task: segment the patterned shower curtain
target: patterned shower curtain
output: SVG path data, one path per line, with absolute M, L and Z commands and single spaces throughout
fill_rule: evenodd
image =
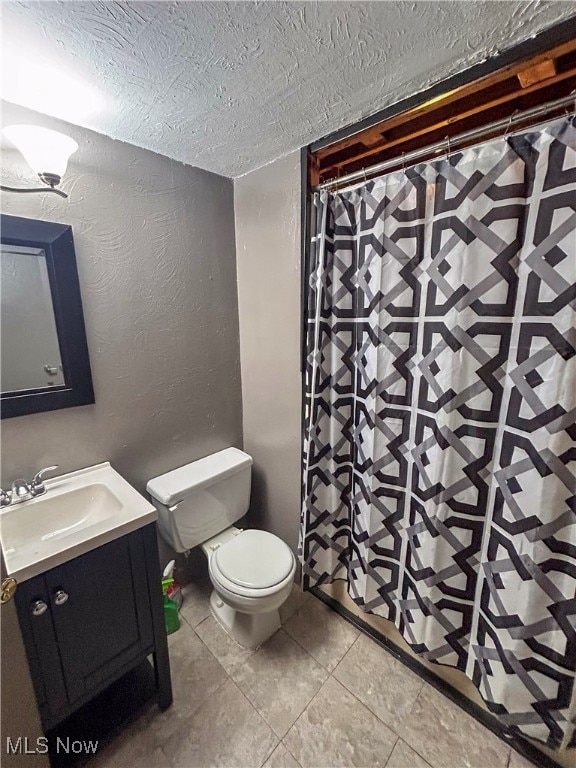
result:
M 490 708 L 505 726 L 556 748 L 575 746 L 576 588 L 576 128 L 574 118 L 563 118 L 528 132 L 496 140 L 335 193 L 322 192 L 315 196 L 307 312 L 307 359 L 305 381 L 304 497 L 300 551 L 304 574 L 312 586 L 344 578 L 352 599 L 364 610 L 393 621 L 412 648 L 429 661 L 459 668 L 472 679 Z

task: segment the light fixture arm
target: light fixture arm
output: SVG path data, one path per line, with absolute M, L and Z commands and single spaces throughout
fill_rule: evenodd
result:
M 0 185 L 0 189 L 7 192 L 22 193 L 33 193 L 52 192 L 63 198 L 68 198 L 67 194 L 57 189 L 65 172 L 69 158 L 78 149 L 78 145 L 72 138 L 56 131 L 39 126 L 25 124 L 6 126 L 1 132 L 20 153 L 31 170 L 35 172 L 45 187 L 16 187 Z

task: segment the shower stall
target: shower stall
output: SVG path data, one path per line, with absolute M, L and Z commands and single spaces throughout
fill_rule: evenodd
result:
M 376 634 L 446 680 L 446 668 L 452 683 L 491 714 L 507 738 L 527 738 L 559 753 L 576 747 L 576 119 L 570 114 L 456 150 L 448 141 L 440 157 L 412 164 L 406 155 L 401 168 L 368 179 L 357 173 L 335 185 L 323 184 L 313 195 L 310 245 L 305 281 L 305 322 L 303 496 L 300 555 L 305 585 L 335 599 Z

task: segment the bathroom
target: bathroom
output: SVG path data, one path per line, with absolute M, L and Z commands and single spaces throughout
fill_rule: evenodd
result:
M 559 460 L 575 450 L 568 403 L 575 390 L 571 303 L 559 301 L 557 332 L 569 339 L 554 366 L 523 374 L 540 397 L 539 377 L 559 380 L 560 435 L 525 427 L 534 400 L 519 406 L 514 435 L 525 442 L 534 432 L 544 485 L 528 473 L 519 504 L 542 492 L 552 508 L 541 524 L 559 530 L 549 567 L 567 566 L 552 577 L 557 590 L 550 611 L 533 579 L 499 575 L 509 592 L 499 601 L 513 614 L 532 600 L 544 608 L 531 617 L 538 639 L 503 633 L 506 621 L 473 601 L 473 623 L 490 614 L 483 652 L 509 644 L 542 671 L 547 663 L 559 678 L 536 673 L 525 687 L 518 669 L 501 671 L 493 654 L 486 663 L 495 685 L 472 673 L 478 638 L 453 636 L 454 604 L 438 612 L 451 645 L 445 659 L 436 624 L 421 621 L 413 604 L 413 625 L 387 613 L 386 591 L 398 572 L 412 586 L 414 570 L 388 567 L 397 556 L 377 543 L 388 528 L 377 526 L 383 496 L 365 494 L 345 522 L 339 475 L 319 447 L 340 445 L 330 392 L 341 365 L 357 373 L 354 395 L 370 414 L 372 392 L 362 384 L 368 366 L 391 385 L 384 431 L 399 437 L 403 364 L 371 358 L 371 349 L 347 359 L 345 329 L 333 349 L 319 345 L 329 296 L 337 319 L 351 316 L 345 299 L 362 283 L 366 295 L 381 290 L 376 272 L 364 264 L 350 280 L 336 269 L 322 281 L 322 272 L 336 248 L 329 227 L 340 226 L 339 259 L 361 259 L 345 238 L 365 249 L 366 214 L 383 216 L 381 199 L 345 197 L 376 179 L 399 179 L 426 164 L 460 162 L 460 152 L 511 143 L 533 126 L 563 130 L 571 125 L 576 77 L 576 11 L 570 2 L 2 2 L 2 127 L 29 125 L 59 132 L 77 144 L 54 194 L 4 133 L 0 145 L 3 187 L 43 189 L 31 194 L 1 191 L 3 259 L 8 227 L 63 225 L 69 267 L 58 289 L 77 309 L 56 325 L 60 345 L 74 332 L 74 372 L 82 368 L 78 392 L 65 401 L 58 385 L 34 386 L 22 397 L 1 396 L 1 487 L 11 498 L 0 511 L 3 583 L 17 576 L 1 611 L 2 766 L 70 765 L 69 757 L 44 750 L 50 682 L 39 694 L 38 667 L 29 661 L 46 648 L 30 640 L 34 618 L 22 616 L 29 585 L 45 575 L 38 563 L 22 577 L 11 566 L 8 522 L 57 496 L 58 477 L 95 467 L 143 510 L 152 539 L 129 527 L 123 539 L 101 539 L 102 549 L 131 538 L 146 557 L 125 557 L 159 582 L 151 599 L 157 628 L 160 573 L 172 559 L 183 596 L 178 630 L 143 643 L 137 658 L 154 648 L 154 665 L 127 663 L 103 681 L 58 723 L 63 740 L 99 740 L 95 754 L 77 754 L 77 763 L 102 768 L 290 767 L 295 768 L 519 768 L 575 765 L 576 668 L 574 553 L 576 526 L 554 484 Z M 268 534 L 247 557 L 252 568 L 281 568 L 282 596 L 270 611 L 244 615 L 249 633 L 262 624 L 250 616 L 272 616 L 259 636 L 236 635 L 215 605 L 209 539 L 232 527 L 233 540 L 217 543 L 221 553 L 251 530 Z M 382 488 L 405 460 L 413 487 L 438 460 L 438 447 L 418 455 L 443 417 L 442 408 L 425 407 L 455 382 L 450 348 L 467 371 L 462 337 L 437 321 L 430 345 L 443 333 L 450 349 L 441 352 L 438 384 L 422 373 L 416 406 L 433 416 L 408 438 L 414 460 L 391 448 Z M 190 523 L 171 529 L 186 489 L 198 488 L 202 460 L 212 460 L 211 476 L 230 481 L 225 524 L 194 540 L 175 539 L 190 533 Z M 118 608 L 127 627 L 128 583 L 93 579 L 89 567 L 81 580 L 96 614 Z M 553 303 L 553 291 L 574 281 L 574 222 L 548 260 L 557 276 L 537 294 L 537 301 Z M 490 368 L 499 337 L 479 328 L 476 369 L 494 392 L 507 372 Z M 436 542 L 449 536 L 425 526 L 417 531 L 419 568 L 449 569 Z M 479 323 L 502 322 L 500 286 L 491 283 Z M 575 199 L 576 145 L 567 141 L 562 194 Z M 381 450 L 360 423 L 352 437 L 357 475 L 365 452 Z M 490 485 L 492 457 L 477 437 L 462 440 L 462 452 L 484 451 L 477 476 Z M 47 493 L 20 504 L 11 488 L 26 488 L 40 469 L 57 466 L 38 480 Z M 498 130 L 458 146 L 457 134 L 498 122 Z M 382 347 L 409 349 L 404 327 L 388 332 Z M 556 100 L 563 106 L 523 124 L 517 116 Z M 409 295 L 390 291 L 401 324 L 409 318 Z M 472 489 L 459 485 L 453 492 L 462 519 L 477 520 L 464 510 Z M 486 393 L 474 389 L 464 399 L 476 413 L 487 408 Z M 97 627 L 94 642 L 74 650 L 93 659 L 101 652 Z M 53 537 L 54 571 L 74 565 L 58 548 Z M 543 714 L 543 700 L 554 699 L 562 678 L 562 706 Z M 38 623 L 74 605 L 73 590 L 66 604 L 46 608 Z M 9 348 L 3 290 L 1 352 Z M 435 144 L 443 145 L 420 161 L 409 154 Z M 353 235 L 342 234 L 358 210 L 362 218 Z M 319 498 L 313 479 L 328 477 L 327 493 Z M 127 563 L 107 560 L 110 573 L 125 573 Z M 324 379 L 316 374 L 328 356 L 334 367 Z M 463 567 L 459 571 L 443 594 L 453 598 Z M 327 422 L 309 405 L 321 396 Z M 470 420 L 486 433 L 495 426 L 476 416 Z M 161 674 L 138 683 L 141 666 Z M 31 517 L 30 540 L 46 521 Z M 398 278 L 388 262 L 381 267 L 387 281 Z M 176 486 L 171 472 L 192 465 Z M 439 309 L 419 322 L 443 320 Z M 28 340 L 16 329 L 16 348 Z M 401 538 L 407 547 L 408 511 Z M 346 206 L 330 208 L 339 193 Z M 320 513 L 324 501 L 334 526 Z M 71 697 L 68 680 L 58 695 Z M 391 170 L 370 170 L 390 160 Z M 392 527 L 398 516 L 386 507 Z

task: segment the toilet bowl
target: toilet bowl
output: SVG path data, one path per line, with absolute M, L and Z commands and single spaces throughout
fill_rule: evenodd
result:
M 234 640 L 243 647 L 256 649 L 280 627 L 279 609 L 291 592 L 296 566 L 296 561 L 291 551 L 282 540 L 270 533 L 253 529 L 242 531 L 235 528 L 230 528 L 220 535 L 201 546 L 208 559 L 209 575 L 214 589 L 210 601 L 211 611 L 215 618 Z
M 246 648 L 256 649 L 280 627 L 279 608 L 289 596 L 296 569 L 296 561 L 290 548 L 274 534 L 256 529 L 241 530 L 232 525 L 248 511 L 252 460 L 249 455 L 235 448 L 229 448 L 152 479 L 146 485 L 157 511 L 160 534 L 176 552 L 187 552 L 200 546 L 207 558 L 209 574 L 213 587 L 210 603 L 211 610 L 216 620 L 237 643 Z

